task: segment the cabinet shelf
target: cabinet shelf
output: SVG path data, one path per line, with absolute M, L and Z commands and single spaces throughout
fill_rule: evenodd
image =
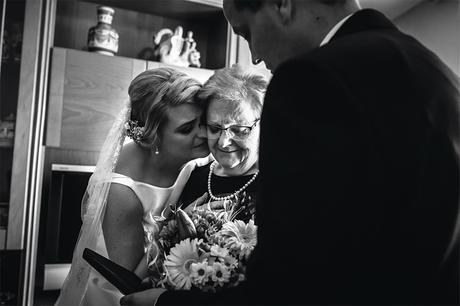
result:
M 236 36 L 229 30 L 229 25 L 222 12 L 222 0 L 61 0 L 57 2 L 54 24 L 54 39 L 51 66 L 46 142 L 48 147 L 70 150 L 98 151 L 121 105 L 127 98 L 127 89 L 132 79 L 142 71 L 164 66 L 169 66 L 184 72 L 203 83 L 217 70 L 236 61 L 236 55 L 241 53 L 237 48 Z M 173 30 L 181 25 L 185 33 L 192 30 L 197 49 L 200 53 L 201 68 L 179 67 L 153 61 L 154 35 L 160 30 L 166 28 Z M 100 4 L 111 7 L 115 10 L 112 25 L 119 35 L 119 48 L 116 56 L 108 56 L 86 51 L 88 30 L 97 24 L 97 8 Z
M 89 2 L 121 9 L 131 10 L 143 13 L 165 16 L 178 19 L 195 19 L 206 16 L 210 14 L 216 14 L 221 12 L 222 4 L 222 0 L 128 0 L 83 0 L 83 2 Z
M 153 42 L 154 36 L 160 29 L 167 28 L 173 30 L 178 26 L 182 26 L 185 33 L 191 30 L 197 44 L 196 48 L 201 54 L 201 67 L 209 69 L 217 69 L 226 66 L 228 25 L 221 8 L 221 0 L 111 0 L 66 0 L 57 2 L 54 41 L 54 46 L 64 48 L 79 50 L 87 50 L 87 38 L 88 30 L 97 23 L 97 5 L 107 5 L 115 9 L 112 25 L 119 35 L 119 47 L 117 55 L 130 58 L 152 60 L 154 44 Z

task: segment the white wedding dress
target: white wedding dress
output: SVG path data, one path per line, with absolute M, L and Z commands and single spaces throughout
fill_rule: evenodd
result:
M 129 187 L 136 195 L 142 204 L 143 210 L 143 224 L 145 236 L 156 229 L 154 216 L 160 216 L 166 204 L 175 203 L 180 195 L 183 187 L 189 178 L 191 171 L 195 168 L 197 164 L 203 165 L 208 159 L 201 159 L 192 161 L 186 164 L 181 171 L 173 186 L 166 188 L 159 187 L 136 181 L 122 174 L 114 173 L 112 179 L 112 183 L 120 184 Z M 89 277 L 87 289 L 82 301 L 82 305 L 100 306 L 107 305 L 118 305 L 122 294 L 102 276 L 97 271 L 92 270 Z M 97 240 L 97 246 L 95 251 L 108 258 L 107 250 L 102 231 Z
M 143 221 L 144 234 L 148 240 L 156 229 L 154 217 L 159 216 L 166 204 L 176 204 L 184 186 L 188 179 L 192 170 L 199 165 L 204 165 L 210 162 L 211 156 L 191 161 L 184 165 L 173 186 L 166 189 L 135 181 L 130 178 L 114 172 L 126 135 L 126 124 L 130 117 L 131 110 L 129 101 L 127 101 L 114 122 L 101 149 L 98 161 L 95 170 L 88 183 L 85 194 L 82 200 L 82 224 L 79 236 L 73 254 L 71 269 L 62 287 L 61 293 L 56 302 L 55 306 L 84 305 L 118 305 L 122 294 L 110 284 L 89 265 L 82 257 L 84 249 L 89 248 L 108 258 L 107 251 L 102 231 L 102 224 L 104 217 L 108 194 L 112 183 L 123 184 L 132 189 L 139 198 L 142 204 L 144 212 Z

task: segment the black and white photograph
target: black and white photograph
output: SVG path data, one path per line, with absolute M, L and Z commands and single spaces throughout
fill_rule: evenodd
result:
M 0 305 L 36 306 L 291 305 L 403 305 L 460 306 L 460 0 L 0 0 Z

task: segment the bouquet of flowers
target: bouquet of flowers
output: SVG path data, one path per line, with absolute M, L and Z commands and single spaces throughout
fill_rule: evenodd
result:
M 234 219 L 239 211 L 230 210 L 216 211 L 208 207 L 195 209 L 187 213 L 181 209 L 172 209 L 171 219 L 163 220 L 163 227 L 152 242 L 155 247 L 150 248 L 149 265 L 150 278 L 154 287 L 160 287 L 172 290 L 199 290 L 209 292 L 214 292 L 223 288 L 236 286 L 245 279 L 245 268 L 249 257 L 257 242 L 257 228 L 252 218 L 247 222 Z

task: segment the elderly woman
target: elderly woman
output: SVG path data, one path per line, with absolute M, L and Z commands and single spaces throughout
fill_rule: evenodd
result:
M 209 149 L 214 157 L 214 161 L 195 167 L 186 184 L 180 197 L 179 203 L 184 210 L 192 210 L 199 205 L 210 205 L 212 209 L 239 212 L 231 215 L 236 219 L 247 222 L 254 217 L 255 209 L 255 198 L 258 182 L 258 153 L 260 130 L 260 118 L 267 82 L 263 76 L 244 71 L 239 65 L 219 70 L 210 78 L 198 92 L 196 96 L 198 100 L 205 103 L 205 117 L 200 125 L 206 127 Z M 162 288 L 155 288 L 130 295 L 122 299 L 121 305 L 135 304 L 139 305 L 150 304 L 160 296 L 160 304 L 165 303 L 171 305 L 188 304 L 187 290 L 167 291 Z M 177 271 L 171 277 L 174 282 L 180 282 L 185 279 L 178 274 L 188 274 L 188 268 L 182 269 L 192 262 L 186 259 L 186 263 L 180 263 L 172 267 Z M 178 247 L 182 250 L 175 253 L 172 260 L 182 259 L 194 253 L 187 248 Z M 206 300 L 206 291 L 200 292 Z
M 234 204 L 243 206 L 234 208 L 240 212 L 236 218 L 247 222 L 253 215 L 255 211 L 254 199 L 257 190 L 258 162 L 258 152 L 260 129 L 260 118 L 267 82 L 263 76 L 244 71 L 239 65 L 219 70 L 212 76 L 198 93 L 198 98 L 206 103 L 206 117 L 203 123 L 206 127 L 209 149 L 216 161 L 201 167 L 197 167 L 192 173 L 183 191 L 180 199 L 183 208 L 191 209 L 194 200 L 201 196 L 200 203 L 204 200 L 214 203 L 213 208 L 220 209 L 219 205 Z

